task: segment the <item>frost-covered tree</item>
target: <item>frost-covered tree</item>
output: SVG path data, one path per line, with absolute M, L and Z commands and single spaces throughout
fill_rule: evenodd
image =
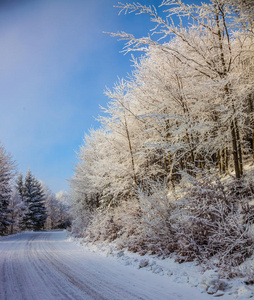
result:
M 15 187 L 18 194 L 22 202 L 23 200 L 24 202 L 24 196 L 25 198 L 24 194 L 25 192 L 23 179 L 23 175 L 24 174 L 20 173 L 17 178 L 16 182 L 16 186 Z
M 72 180 L 74 188 L 79 194 L 83 194 L 86 203 L 90 202 L 97 207 L 103 203 L 110 204 L 119 202 L 119 199 L 133 194 L 136 186 L 145 183 L 147 179 L 165 179 L 174 183 L 180 180 L 183 172 L 195 176 L 196 169 L 216 167 L 223 173 L 227 172 L 230 164 L 233 164 L 237 179 L 243 175 L 244 154 L 250 153 L 249 141 L 253 139 L 253 47 L 251 31 L 251 22 L 247 22 L 249 27 L 243 26 L 243 10 L 239 7 L 241 1 L 231 2 L 222 0 L 198 5 L 188 5 L 178 0 L 162 1 L 167 14 L 164 19 L 158 14 L 156 8 L 139 4 L 119 4 L 120 10 L 148 14 L 156 27 L 155 32 L 161 36 L 159 40 L 148 37 L 139 39 L 123 32 L 114 35 L 128 40 L 125 51 L 142 50 L 146 54 L 139 60 L 133 60 L 135 69 L 129 81 L 121 80 L 112 91 L 108 89 L 106 93 L 110 100 L 109 104 L 105 111 L 108 115 L 100 119 L 104 129 L 92 132 L 90 137 L 86 137 L 86 145 L 81 148 L 80 161 L 76 169 L 76 174 Z M 189 26 L 183 27 L 186 16 L 192 20 Z M 179 17 L 179 23 L 174 23 L 170 16 Z
M 56 199 L 63 204 L 67 206 L 70 206 L 72 201 L 71 198 L 70 194 L 66 191 L 61 190 L 61 192 L 60 190 L 57 194 L 56 192 Z
M 70 197 L 68 193 L 62 191 L 56 194 L 55 194 L 43 183 L 41 183 L 43 188 L 43 190 L 45 197 L 45 204 L 47 211 L 47 218 L 45 224 L 45 228 L 48 229 L 67 228 L 70 224 L 70 215 L 69 211 L 70 203 Z
M 8 207 L 12 192 L 11 187 L 11 181 L 14 175 L 13 171 L 14 169 L 14 164 L 9 154 L 7 154 L 3 146 L 1 144 L 0 147 L 0 235 L 2 235 L 6 232 L 7 228 L 11 223 L 12 222 L 8 215 L 10 211 Z
M 106 94 L 110 100 L 104 111 L 106 115 L 100 118 L 102 128 L 92 131 L 85 137 L 84 144 L 80 147 L 78 163 L 71 181 L 72 195 L 73 232 L 87 236 L 92 241 L 100 240 L 115 241 L 119 247 L 125 246 L 134 251 L 157 253 L 167 255 L 175 250 L 180 260 L 192 259 L 196 256 L 210 257 L 217 255 L 221 263 L 226 255 L 232 256 L 229 265 L 234 266 L 240 263 L 238 247 L 233 247 L 235 236 L 241 245 L 248 247 L 248 252 L 239 254 L 244 259 L 252 254 L 253 242 L 246 220 L 252 220 L 252 214 L 247 214 L 245 204 L 253 198 L 252 183 L 247 187 L 249 195 L 243 202 L 239 194 L 249 185 L 244 182 L 245 166 L 252 161 L 254 133 L 254 72 L 253 23 L 251 19 L 254 11 L 245 9 L 250 1 L 232 0 L 214 0 L 208 3 L 188 5 L 178 0 L 163 0 L 160 6 L 165 8 L 164 14 L 153 6 L 148 6 L 138 3 L 117 5 L 121 11 L 149 15 L 155 26 L 154 34 L 141 38 L 122 32 L 113 35 L 127 40 L 126 52 L 141 50 L 143 54 L 140 58 L 132 57 L 133 71 L 127 80 L 119 80 L 112 89 L 107 89 Z M 230 186 L 239 183 L 234 195 L 228 195 L 225 200 L 210 204 L 217 189 L 213 179 L 234 172 L 237 180 L 227 185 L 219 181 L 223 191 L 229 192 Z M 218 235 L 207 233 L 214 224 L 210 222 L 210 216 L 219 211 L 215 225 L 220 229 Z M 222 236 L 220 245 L 216 244 L 214 236 Z M 191 219 L 193 226 L 188 228 Z M 223 213 L 230 208 L 229 213 Z
M 243 15 L 243 9 L 237 9 L 241 17 L 236 18 L 236 7 L 240 7 L 238 1 L 234 7 L 227 0 L 215 0 L 210 3 L 186 5 L 184 2 L 176 0 L 164 0 L 162 4 L 167 14 L 165 18 L 161 17 L 154 6 L 147 6 L 139 4 L 119 4 L 119 8 L 123 11 L 129 11 L 149 15 L 155 24 L 155 33 L 159 35 L 159 40 L 153 39 L 149 36 L 144 38 L 136 38 L 132 35 L 122 32 L 113 35 L 128 40 L 125 51 L 141 50 L 147 53 L 152 49 L 157 49 L 159 53 L 168 55 L 169 60 L 176 59 L 180 72 L 178 79 L 180 97 L 186 97 L 185 90 L 191 103 L 197 103 L 201 109 L 198 119 L 191 119 L 185 126 L 185 130 L 188 135 L 187 142 L 193 152 L 197 147 L 195 137 L 199 120 L 208 130 L 202 130 L 202 138 L 199 144 L 204 143 L 218 145 L 214 149 L 214 155 L 220 156 L 220 160 L 227 161 L 228 151 L 232 155 L 236 178 L 242 177 L 243 171 L 243 155 L 246 144 L 245 137 L 250 134 L 248 121 L 254 112 L 248 109 L 250 96 L 253 95 L 253 46 L 252 23 L 248 21 L 248 27 L 242 27 Z M 193 21 L 186 27 L 182 26 L 186 16 Z M 173 17 L 179 17 L 179 24 L 173 22 Z M 192 152 L 190 162 L 193 163 L 194 156 Z M 161 42 L 164 37 L 165 42 Z M 177 96 L 177 101 L 181 100 Z M 251 103 L 253 108 L 253 98 Z M 182 132 L 183 127 L 179 127 Z
M 58 202 L 59 223 L 58 226 L 60 228 L 66 228 L 71 225 L 71 222 L 70 209 L 72 201 L 71 196 L 68 192 L 64 191 L 61 191 L 56 194 L 56 199 Z
M 26 206 L 26 210 L 22 221 L 24 228 L 32 230 L 41 230 L 43 227 L 47 217 L 45 205 L 45 196 L 41 185 L 39 181 L 33 175 L 29 169 L 24 181 L 24 199 Z
M 45 198 L 45 205 L 47 212 L 47 217 L 45 223 L 45 228 L 50 230 L 56 228 L 56 224 L 58 219 L 57 212 L 57 203 L 55 195 L 42 181 L 41 183 L 42 187 Z
M 13 223 L 10 228 L 10 233 L 20 231 L 26 227 L 23 221 L 23 219 L 27 211 L 27 207 L 25 199 L 25 191 L 24 184 L 23 175 L 24 174 L 20 173 L 17 178 L 14 186 L 11 200 L 9 206 L 11 210 L 11 214 L 10 215 L 12 219 Z
M 22 222 L 24 214 L 26 210 L 26 206 L 19 193 L 16 188 L 14 188 L 12 194 L 11 198 L 9 202 L 9 206 L 8 206 L 10 210 L 9 217 L 12 221 L 12 222 L 9 228 L 9 233 L 12 234 L 18 232 L 22 230 Z

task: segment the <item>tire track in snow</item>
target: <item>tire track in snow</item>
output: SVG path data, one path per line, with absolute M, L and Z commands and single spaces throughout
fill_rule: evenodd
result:
M 120 287 L 114 286 L 104 278 L 104 280 L 100 280 L 98 274 L 94 274 L 94 267 L 92 272 L 90 272 L 89 268 L 86 268 L 79 263 L 77 265 L 73 259 L 73 252 L 63 251 L 59 251 L 64 253 L 60 255 L 56 248 L 56 243 L 49 243 L 51 242 L 42 244 L 44 250 L 43 252 L 54 269 L 63 274 L 73 285 L 81 290 L 91 297 L 91 299 L 96 299 L 100 300 L 109 299 L 138 299 L 143 300 L 145 299 L 150 300 L 146 297 L 140 297 L 134 294 L 130 291 L 126 292 Z M 84 255 L 81 250 L 78 255 L 82 254 L 81 261 Z M 64 262 L 58 258 L 62 258 L 64 256 Z M 62 249 L 66 248 L 63 245 Z
M 129 299 L 146 299 L 136 296 L 128 291 L 121 290 L 111 286 L 109 282 L 99 279 L 97 273 L 94 274 L 79 264 L 72 264 L 73 255 L 67 251 L 60 251 L 55 246 L 55 242 L 49 240 L 51 232 L 26 232 L 17 237 L 13 236 L 6 239 L 0 243 L 0 254 L 2 258 L 0 261 L 0 299 L 3 300 L 49 300 L 62 299 L 79 300 L 83 299 L 90 300 L 94 299 L 98 300 Z
M 44 255 L 39 246 L 41 243 L 43 244 L 46 239 L 46 236 L 41 234 L 40 238 L 42 242 L 38 243 L 32 244 L 30 246 L 30 250 L 28 253 L 28 257 L 29 263 L 33 266 L 42 282 L 41 286 L 46 287 L 47 287 L 47 291 L 51 291 L 51 292 L 48 296 L 47 294 L 47 299 L 73 299 L 64 291 L 63 286 L 59 284 L 63 279 L 56 276 L 58 274 L 53 273 L 45 259 Z M 44 296 L 46 300 L 46 295 L 44 295 Z
M 4 278 L 3 286 L 4 290 L 0 289 L 0 299 L 4 299 L 8 300 L 13 298 L 14 299 L 26 299 L 26 287 L 27 283 L 26 278 L 27 271 L 26 273 L 25 253 L 25 249 L 29 242 L 29 240 L 34 238 L 33 236 L 25 235 L 18 236 L 13 242 L 13 238 L 6 239 L 1 243 L 4 243 L 4 250 L 0 252 L 0 258 L 4 258 L 3 259 L 2 268 L 2 274 L 0 278 Z M 0 260 L 1 265 L 1 259 Z M 22 274 L 22 276 L 19 275 Z
M 33 253 L 32 253 L 34 257 L 40 257 L 41 264 L 35 264 L 32 259 L 31 261 L 37 269 L 38 273 L 41 273 L 41 278 L 46 278 L 45 283 L 47 285 L 51 285 L 51 289 L 55 289 L 55 296 L 60 297 L 63 299 L 84 299 L 82 295 L 86 294 L 86 298 L 91 297 L 88 299 L 96 299 L 100 300 L 104 299 L 91 290 L 88 285 L 83 286 L 79 280 L 75 280 L 71 268 L 67 268 L 65 265 L 57 261 L 55 263 L 50 252 L 54 252 L 54 249 L 49 248 L 46 238 L 48 237 L 48 233 L 41 236 L 45 240 L 39 245 L 38 243 L 36 249 L 33 249 Z M 52 286 L 51 282 L 54 282 L 55 286 Z M 60 259 L 64 259 L 64 258 L 60 256 Z

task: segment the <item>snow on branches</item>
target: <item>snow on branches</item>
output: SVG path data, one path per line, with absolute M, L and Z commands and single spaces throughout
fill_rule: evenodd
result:
M 198 5 L 188 5 L 178 0 L 164 0 L 159 8 L 138 4 L 126 4 L 120 3 L 116 6 L 122 13 L 146 14 L 155 26 L 151 35 L 140 38 L 126 32 L 119 32 L 111 35 L 127 41 L 124 52 L 143 51 L 143 56 L 136 58 L 132 55 L 133 73 L 126 79 L 122 79 L 111 89 L 107 89 L 106 94 L 109 98 L 108 107 L 104 108 L 105 115 L 99 119 L 102 125 L 101 129 L 92 131 L 85 139 L 85 144 L 80 148 L 79 159 L 74 176 L 71 181 L 74 202 L 73 206 L 75 230 L 82 226 L 81 232 L 97 240 L 119 240 L 122 247 L 128 247 L 134 251 L 150 251 L 158 254 L 167 255 L 174 250 L 179 260 L 194 259 L 198 257 L 206 258 L 218 256 L 223 266 L 234 266 L 250 255 L 253 244 L 246 221 L 252 219 L 252 214 L 243 208 L 241 200 L 236 193 L 229 194 L 230 186 L 214 179 L 210 181 L 210 175 L 223 177 L 234 172 L 235 179 L 243 182 L 247 167 L 253 163 L 254 135 L 254 68 L 253 25 L 251 15 L 241 1 L 216 0 Z M 167 192 L 177 196 L 169 201 Z M 231 185 L 235 185 L 239 181 L 232 180 Z M 104 224 L 102 229 L 99 219 Z
M 11 181 L 14 176 L 14 164 L 9 154 L 7 154 L 3 146 L 0 143 L 0 235 L 2 235 L 6 233 L 8 227 L 12 222 L 9 216 L 10 211 L 9 204 L 12 195 L 11 182 Z

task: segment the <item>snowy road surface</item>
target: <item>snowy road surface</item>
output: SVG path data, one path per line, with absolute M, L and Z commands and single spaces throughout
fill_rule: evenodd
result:
M 169 278 L 153 274 L 144 270 L 139 270 L 119 264 L 118 262 L 111 259 L 89 251 L 67 239 L 67 235 L 65 231 L 47 231 L 43 232 L 28 232 L 15 235 L 0 240 L 0 300 L 15 300 L 23 299 L 34 300 L 81 299 L 85 300 L 94 299 L 127 300 L 131 299 L 174 300 L 183 299 L 181 300 L 214 299 L 213 297 L 206 294 L 201 294 L 197 289 L 175 283 L 169 280 Z

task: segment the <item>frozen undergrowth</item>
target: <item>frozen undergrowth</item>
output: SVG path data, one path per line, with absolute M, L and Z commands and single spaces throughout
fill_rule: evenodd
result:
M 209 178 L 205 175 L 204 180 L 193 179 L 187 187 L 177 191 L 177 197 L 168 191 L 166 187 L 157 184 L 151 185 L 149 195 L 142 190 L 137 198 L 123 204 L 115 209 L 103 212 L 97 212 L 91 223 L 83 233 L 83 240 L 78 238 L 77 243 L 84 243 L 88 249 L 116 258 L 124 264 L 147 270 L 160 275 L 169 277 L 174 282 L 183 282 L 196 288 L 202 292 L 217 296 L 229 295 L 236 299 L 246 299 L 254 297 L 254 289 L 253 285 L 254 277 L 253 235 L 253 207 L 250 202 L 254 196 L 253 167 L 251 166 L 245 173 L 243 180 L 236 180 L 229 175 L 221 179 L 217 176 Z
M 206 293 L 210 294 L 214 297 L 226 298 L 230 296 L 234 299 L 241 300 L 254 298 L 254 289 L 253 282 L 246 283 L 249 279 L 246 277 L 237 277 L 233 279 L 227 279 L 222 277 L 218 269 L 206 270 L 206 266 L 201 264 L 201 265 L 194 261 L 190 262 L 179 263 L 175 262 L 174 257 L 163 259 L 153 255 L 146 254 L 142 256 L 137 253 L 133 253 L 126 250 L 117 250 L 114 243 L 106 244 L 108 243 L 89 243 L 84 240 L 86 239 L 77 238 L 70 234 L 69 235 L 69 240 L 93 252 L 96 252 L 103 256 L 108 256 L 116 260 L 127 267 L 130 267 L 138 269 L 144 269 L 150 272 L 152 272 L 160 276 L 168 277 L 171 282 L 174 282 L 189 285 L 197 289 L 202 293 Z M 254 254 L 249 258 L 238 268 L 243 269 L 248 268 L 249 272 L 253 272 L 254 268 Z
M 174 253 L 177 262 L 192 261 L 207 262 L 207 267 L 211 269 L 218 267 L 228 277 L 240 276 L 237 267 L 253 253 L 254 237 L 250 230 L 250 225 L 253 220 L 253 210 L 248 203 L 254 196 L 254 183 L 246 178 L 240 181 L 235 179 L 223 184 L 217 176 L 210 178 L 205 177 L 200 179 L 192 178 L 192 184 L 178 194 L 178 199 L 168 193 L 167 187 L 156 182 L 150 184 L 149 193 L 142 190 L 132 199 L 123 203 L 115 208 L 102 211 L 96 211 L 88 227 L 82 230 L 80 237 L 85 237 L 87 242 L 109 243 L 114 242 L 118 250 L 127 249 L 132 252 L 142 254 L 154 254 L 158 256 L 169 257 Z

